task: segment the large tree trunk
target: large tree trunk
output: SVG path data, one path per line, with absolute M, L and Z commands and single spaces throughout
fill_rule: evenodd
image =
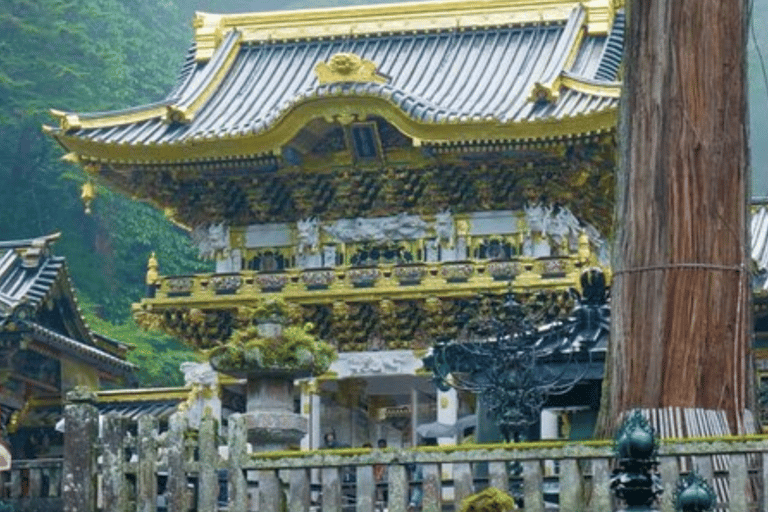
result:
M 746 0 L 634 0 L 628 6 L 624 92 L 619 130 L 620 159 L 617 183 L 617 224 L 612 301 L 612 327 L 599 431 L 610 433 L 621 413 L 635 407 L 648 408 L 675 407 L 726 410 L 733 431 L 742 431 L 741 420 L 752 378 L 748 369 L 750 304 L 746 243 L 748 167 L 747 128 L 747 99 L 745 86 Z

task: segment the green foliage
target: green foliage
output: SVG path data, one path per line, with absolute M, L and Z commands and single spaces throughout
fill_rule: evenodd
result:
M 324 373 L 336 357 L 335 349 L 329 344 L 320 340 L 312 333 L 314 325 L 310 323 L 303 324 L 291 323 L 287 320 L 288 308 L 282 300 L 263 300 L 255 308 L 242 308 L 238 313 L 239 317 L 249 319 L 244 326 L 234 331 L 226 343 L 212 349 L 208 353 L 212 366 L 219 369 L 246 373 L 250 371 L 271 369 L 303 371 L 316 375 Z M 272 328 L 276 332 L 268 332 Z
M 189 361 L 201 361 L 200 356 L 175 339 L 158 332 L 148 332 L 141 330 L 131 318 L 119 325 L 103 320 L 94 314 L 94 305 L 80 302 L 80 305 L 89 324 L 93 330 L 111 338 L 130 344 L 134 347 L 128 354 L 129 361 L 139 366 L 137 374 L 139 385 L 143 387 L 159 387 L 180 386 L 184 384 L 184 379 L 179 367 L 182 362 Z
M 462 501 L 460 512 L 504 512 L 518 509 L 514 499 L 506 493 L 494 487 L 489 487 L 478 493 L 471 495 Z

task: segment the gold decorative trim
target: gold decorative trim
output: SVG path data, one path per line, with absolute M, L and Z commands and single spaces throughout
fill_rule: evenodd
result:
M 560 79 L 560 85 L 579 92 L 600 96 L 615 98 L 620 98 L 622 86 L 620 82 L 615 82 L 610 85 L 606 85 L 588 82 L 571 76 L 562 76 Z
M 317 63 L 315 70 L 319 83 L 323 85 L 331 83 L 342 82 L 365 82 L 386 83 L 389 79 L 377 73 L 377 65 L 369 60 L 363 59 L 356 54 L 339 52 L 332 56 L 327 63 L 322 61 Z
M 209 59 L 227 31 L 234 28 L 242 31 L 246 42 L 265 42 L 277 40 L 298 40 L 383 34 L 398 32 L 420 32 L 522 24 L 544 24 L 567 20 L 574 8 L 582 4 L 587 12 L 589 34 L 607 34 L 616 0 L 589 0 L 582 2 L 559 0 L 527 0 L 512 2 L 505 0 L 480 0 L 473 2 L 450 0 L 435 2 L 421 2 L 251 13 L 222 15 L 197 12 L 194 22 L 197 60 L 202 61 Z
M 242 158 L 284 146 L 312 119 L 325 117 L 334 118 L 354 116 L 358 119 L 365 119 L 369 116 L 380 116 L 407 136 L 428 143 L 443 144 L 488 141 L 534 140 L 552 138 L 572 139 L 586 134 L 600 132 L 614 128 L 617 121 L 617 111 L 615 107 L 569 118 L 537 120 L 529 122 L 507 123 L 486 119 L 453 119 L 440 123 L 428 123 L 413 119 L 388 100 L 373 96 L 357 97 L 353 102 L 347 96 L 309 99 L 297 104 L 274 123 L 272 128 L 262 133 L 208 140 L 186 141 L 180 144 L 150 144 L 138 146 L 98 142 L 62 133 L 52 134 L 66 149 L 79 155 L 81 160 L 133 164 L 177 163 L 233 157 Z M 616 86 L 616 97 L 620 89 Z

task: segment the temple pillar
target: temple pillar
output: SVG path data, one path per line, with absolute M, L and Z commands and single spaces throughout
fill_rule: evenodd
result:
M 438 390 L 437 397 L 437 421 L 444 424 L 451 425 L 455 424 L 457 420 L 458 406 L 458 400 L 457 391 L 452 388 L 447 391 L 442 391 Z M 438 438 L 438 445 L 452 445 L 456 443 L 456 435 L 449 437 L 444 437 Z
M 545 440 L 558 439 L 559 435 L 558 428 L 558 415 L 557 411 L 550 409 L 542 409 L 540 423 L 540 439 Z M 554 461 L 550 460 L 546 460 L 544 466 L 545 476 L 551 476 L 555 474 L 555 468 Z
M 315 378 L 300 382 L 301 400 L 301 414 L 307 422 L 308 426 L 308 430 L 301 440 L 300 446 L 302 450 L 309 450 L 321 448 L 322 439 L 322 435 L 320 431 L 320 418 L 321 414 L 320 405 L 320 399 L 317 380 Z
M 452 388 L 447 391 L 442 391 L 438 390 L 437 399 L 438 403 L 437 412 L 437 421 L 449 425 L 455 425 L 458 418 L 458 395 L 456 389 Z M 453 473 L 453 469 L 452 464 L 442 464 L 442 479 L 447 480 L 452 479 Z M 456 445 L 456 435 L 451 437 L 442 437 L 438 438 L 438 445 Z M 443 499 L 448 500 L 453 499 L 452 493 L 449 488 L 444 491 Z

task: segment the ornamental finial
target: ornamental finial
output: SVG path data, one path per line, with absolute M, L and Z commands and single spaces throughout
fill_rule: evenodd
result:
M 365 82 L 386 83 L 388 78 L 378 73 L 376 64 L 368 60 L 362 58 L 355 54 L 342 52 L 334 55 L 326 62 L 318 62 L 315 68 L 316 75 L 321 85 L 340 82 Z
M 81 188 L 81 199 L 84 205 L 86 214 L 91 214 L 91 202 L 95 199 L 96 195 L 96 191 L 94 186 L 91 181 L 86 181 Z
M 159 266 L 157 258 L 155 252 L 152 252 L 148 259 L 147 267 L 146 280 L 146 285 L 154 285 L 157 281 L 159 277 L 159 273 L 158 272 Z

